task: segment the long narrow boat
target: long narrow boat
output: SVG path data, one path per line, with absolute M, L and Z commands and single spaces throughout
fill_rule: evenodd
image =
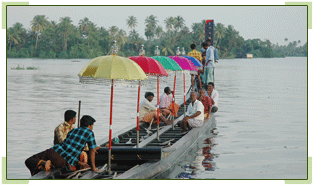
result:
M 182 155 L 205 133 L 213 128 L 211 124 L 213 119 L 213 113 L 209 119 L 205 121 L 203 126 L 199 128 L 194 128 L 186 133 L 181 133 L 181 129 L 177 126 L 167 125 L 164 123 L 160 123 L 159 140 L 157 140 L 156 125 L 152 125 L 151 133 L 147 129 L 150 124 L 142 124 L 140 127 L 140 139 L 139 148 L 136 148 L 136 127 L 131 127 L 124 132 L 113 134 L 112 146 L 112 166 L 111 168 L 112 174 L 108 175 L 106 168 L 102 169 L 108 160 L 108 148 L 105 146 L 108 144 L 107 137 L 97 142 L 97 144 L 101 144 L 101 148 L 96 155 L 95 160 L 96 166 L 105 171 L 95 172 L 88 170 L 70 171 L 66 168 L 57 169 L 49 171 L 42 171 L 30 178 L 31 179 L 148 179 L 152 178 L 154 179 L 163 178 L 164 176 L 171 167 L 176 164 Z M 182 103 L 178 113 L 179 117 L 175 118 L 175 123 L 183 119 L 184 115 L 184 107 Z M 187 99 L 187 104 L 189 104 L 191 100 Z

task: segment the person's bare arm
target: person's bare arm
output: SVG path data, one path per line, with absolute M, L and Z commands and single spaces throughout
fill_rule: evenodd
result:
M 183 120 L 187 121 L 189 119 L 194 118 L 200 115 L 201 113 L 201 111 L 197 111 L 196 113 L 190 116 L 186 116 Z
M 95 153 L 97 153 L 97 150 L 101 148 L 102 147 L 97 147 L 93 149 L 90 149 L 90 155 L 91 163 L 91 167 L 93 171 L 98 171 L 98 169 L 95 165 Z

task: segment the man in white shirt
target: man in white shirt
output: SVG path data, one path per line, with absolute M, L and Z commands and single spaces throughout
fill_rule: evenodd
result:
M 206 58 L 204 68 L 204 73 L 203 78 L 202 80 L 204 84 L 208 84 L 210 82 L 214 82 L 214 72 L 215 64 L 213 63 L 217 62 L 218 58 L 217 49 L 214 48 L 211 44 L 211 40 L 207 40 L 207 45 L 208 47 L 206 49 Z
M 206 96 L 209 96 L 211 99 L 212 103 L 212 107 L 211 112 L 213 113 L 217 112 L 218 108 L 218 104 L 219 94 L 214 88 L 214 84 L 215 83 L 211 82 L 208 84 L 207 93 L 206 91 Z
M 152 119 L 157 119 L 157 110 L 158 108 L 151 104 L 152 101 L 154 97 L 154 94 L 151 92 L 146 92 L 145 97 L 145 99 L 140 103 L 139 108 L 139 121 L 144 121 L 142 122 L 150 123 Z M 168 125 L 172 123 L 166 119 L 162 114 L 160 111 L 159 116 L 159 118 Z
M 191 95 L 192 102 L 189 105 L 186 113 L 186 117 L 181 121 L 180 121 L 179 125 L 185 132 L 187 129 L 188 128 L 192 128 L 199 127 L 203 126 L 204 116 L 204 107 L 202 103 L 198 100 L 197 99 L 198 96 L 196 92 L 192 92 Z

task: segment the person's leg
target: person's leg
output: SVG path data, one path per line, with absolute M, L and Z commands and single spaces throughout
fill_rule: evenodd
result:
M 202 82 L 200 76 L 201 75 L 198 75 L 198 80 L 200 89 L 199 87 L 200 90 L 202 87 Z
M 32 176 L 40 171 L 41 170 L 37 170 L 38 167 L 41 163 L 41 159 L 43 163 L 43 158 L 42 160 L 43 155 L 47 152 L 46 151 L 42 151 L 44 152 L 41 152 L 32 156 L 27 159 L 26 158 L 25 164 L 30 171 L 30 172 Z
M 159 119 L 166 123 L 168 125 L 172 123 L 166 119 L 161 112 L 160 114 L 159 112 Z M 154 119 L 157 120 L 157 112 L 155 111 L 154 115 Z
M 169 109 L 165 108 L 161 109 L 160 110 L 164 116 L 168 116 L 171 112 Z
M 55 167 L 56 168 L 61 168 L 65 166 L 66 166 L 67 163 L 65 159 L 59 155 L 60 154 L 56 152 L 52 149 L 48 149 L 45 155 L 44 154 L 44 158 L 51 161 L 51 165 Z
M 182 123 L 182 127 L 183 131 L 186 131 L 187 130 L 188 122 L 183 120 Z
M 191 75 L 191 86 L 194 87 L 194 75 Z
M 215 68 L 211 67 L 209 69 L 209 82 L 214 82 L 214 69 Z
M 161 113 L 159 118 L 162 120 L 162 121 L 166 123 L 166 125 L 170 125 L 171 123 L 171 121 L 168 121 Z

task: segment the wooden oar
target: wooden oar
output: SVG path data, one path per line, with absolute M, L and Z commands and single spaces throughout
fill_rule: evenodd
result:
M 79 104 L 78 113 L 78 129 L 80 126 L 80 114 L 81 104 L 81 100 L 79 100 Z

